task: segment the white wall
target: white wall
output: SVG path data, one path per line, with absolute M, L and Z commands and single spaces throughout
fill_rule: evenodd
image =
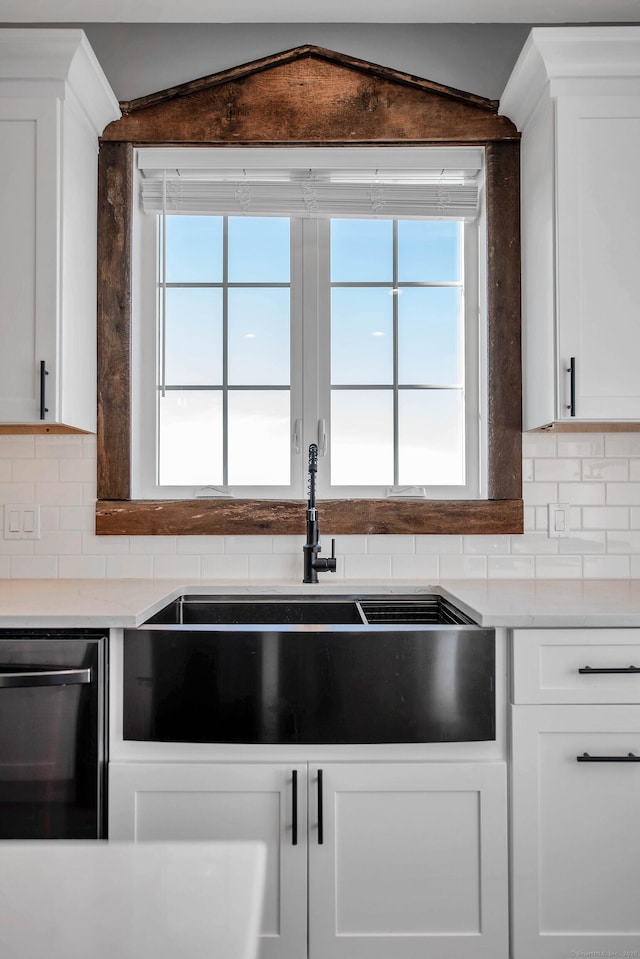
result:
M 544 578 L 613 578 L 640 577 L 640 433 L 525 435 L 523 439 L 524 496 L 526 533 L 520 536 L 337 536 L 338 579 L 420 579 L 533 577 Z M 5 540 L 0 532 L 0 578 L 141 577 L 198 579 L 302 580 L 302 536 L 224 536 L 98 537 L 93 533 L 96 492 L 96 437 L 70 436 L 0 436 L 0 504 L 38 504 L 41 508 L 41 539 L 36 541 Z M 566 539 L 550 539 L 547 534 L 547 503 L 570 503 L 572 534 Z M 331 530 L 321 526 L 325 548 L 330 545 Z

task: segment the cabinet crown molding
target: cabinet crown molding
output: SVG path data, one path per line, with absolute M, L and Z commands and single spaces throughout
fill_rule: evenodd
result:
M 512 120 L 521 132 L 545 90 L 551 98 L 561 93 L 585 94 L 594 90 L 593 81 L 597 81 L 597 92 L 605 93 L 609 85 L 611 93 L 622 92 L 621 83 L 627 87 L 630 81 L 635 81 L 635 92 L 640 92 L 640 27 L 631 26 L 613 27 L 541 27 L 532 29 L 516 63 L 500 100 L 499 112 Z
M 107 124 L 121 116 L 120 107 L 98 60 L 83 31 L 79 29 L 50 29 L 0 28 L 0 91 L 2 95 L 25 96 L 57 96 L 64 101 L 71 94 L 80 105 L 96 135 L 100 135 Z

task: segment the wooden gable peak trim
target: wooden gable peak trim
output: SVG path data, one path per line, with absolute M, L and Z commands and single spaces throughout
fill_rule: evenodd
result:
M 394 69 L 366 61 L 310 44 L 306 44 L 210 75 L 165 89 L 146 96 L 128 101 L 120 101 L 123 117 L 152 106 L 161 105 L 178 98 L 198 93 L 294 62 L 306 59 L 322 60 L 340 67 L 357 71 L 371 77 L 377 77 L 386 81 L 461 102 L 492 114 L 497 114 L 499 102 L 453 88 Z

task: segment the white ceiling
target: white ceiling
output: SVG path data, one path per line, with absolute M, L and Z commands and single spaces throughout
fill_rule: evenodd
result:
M 337 23 L 341 22 L 386 23 L 586 23 L 590 22 L 619 23 L 640 21 L 640 0 L 391 0 L 325 0 L 321 3 L 308 0 L 220 0 L 92 0 L 0 0 L 0 22 L 10 23 L 49 22 L 79 23 L 84 22 L 177 23 Z

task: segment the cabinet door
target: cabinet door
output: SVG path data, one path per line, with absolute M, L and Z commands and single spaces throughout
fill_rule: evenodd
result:
M 581 419 L 640 419 L 640 382 L 637 359 L 640 349 L 640 325 L 638 318 L 640 243 L 640 180 L 631 173 L 640 159 L 640 96 L 559 96 L 557 106 L 557 248 L 558 266 L 557 299 L 559 342 L 559 418 L 568 418 L 570 375 L 566 372 L 571 357 L 575 357 L 575 416 Z
M 640 756 L 640 706 L 518 706 L 512 708 L 513 726 L 513 891 L 514 959 L 567 959 L 572 956 L 638 956 L 640 947 L 640 762 L 629 761 L 629 752 Z M 576 761 L 587 752 L 588 758 L 607 757 L 607 761 Z
M 58 105 L 55 100 L 16 97 L 0 99 L 0 155 L 2 159 L 2 176 L 0 184 L 0 337 L 0 423 L 35 423 L 40 421 L 40 361 L 45 361 L 50 372 L 48 380 L 54 380 L 57 309 L 57 209 L 58 193 L 57 116 Z M 53 389 L 46 392 L 53 398 Z
M 506 769 L 503 763 L 467 764 L 356 764 L 310 766 L 309 783 L 309 959 L 408 959 L 412 957 L 435 959 L 508 959 Z
M 304 959 L 307 947 L 307 908 L 306 767 L 271 764 L 196 764 L 116 763 L 109 766 L 109 838 L 135 840 L 261 840 L 267 844 L 266 889 L 261 931 L 260 959 Z M 294 779 L 297 783 L 297 838 L 294 833 Z

